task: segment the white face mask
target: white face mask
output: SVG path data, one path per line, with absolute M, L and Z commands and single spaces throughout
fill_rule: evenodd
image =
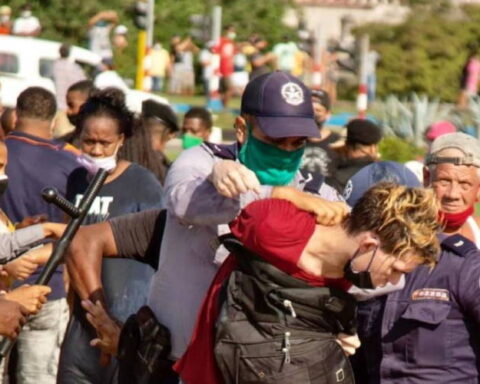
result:
M 97 168 L 97 170 L 101 168 L 106 170 L 110 173 L 111 172 L 116 168 L 117 162 L 116 154 L 113 155 L 108 157 L 96 158 L 98 157 L 90 157 L 89 155 L 85 155 L 88 159 L 92 161 Z
M 90 174 L 96 174 L 99 169 L 104 169 L 110 173 L 116 168 L 117 164 L 117 153 L 121 145 L 118 145 L 114 151 L 113 155 L 106 157 L 93 157 L 85 153 L 84 156 L 90 164 L 83 164 Z
M 29 18 L 32 14 L 32 12 L 30 11 L 22 11 L 21 13 L 21 17 L 25 18 Z
M 0 17 L 0 21 L 1 23 L 5 23 L 9 21 L 10 20 L 10 16 L 8 15 L 1 15 Z
M 229 32 L 227 35 L 228 38 L 232 40 L 235 40 L 236 38 L 236 33 L 234 32 Z

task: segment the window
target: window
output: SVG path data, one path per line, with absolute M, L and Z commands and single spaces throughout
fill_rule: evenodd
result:
M 16 55 L 9 53 L 0 52 L 0 72 L 11 73 L 18 73 L 19 67 L 18 58 Z
M 53 66 L 54 60 L 50 59 L 46 59 L 44 58 L 39 60 L 39 68 L 40 76 L 43 77 L 49 78 L 53 80 Z

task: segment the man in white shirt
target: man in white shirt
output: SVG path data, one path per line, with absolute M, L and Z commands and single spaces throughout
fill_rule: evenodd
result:
M 27 3 L 22 6 L 19 18 L 15 19 L 13 27 L 13 35 L 35 37 L 39 35 L 41 31 L 41 25 L 37 17 L 32 15 L 32 10 L 31 5 Z

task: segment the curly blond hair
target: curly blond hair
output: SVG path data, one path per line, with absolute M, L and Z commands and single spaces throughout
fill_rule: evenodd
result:
M 346 229 L 350 235 L 366 231 L 371 231 L 379 237 L 381 249 L 385 252 L 400 257 L 411 251 L 419 256 L 423 264 L 434 265 L 438 259 L 440 249 L 437 234 L 441 228 L 438 221 L 439 204 L 432 190 L 420 188 L 411 188 L 387 182 L 383 182 L 376 185 L 368 190 L 353 208 L 350 215 L 345 222 Z

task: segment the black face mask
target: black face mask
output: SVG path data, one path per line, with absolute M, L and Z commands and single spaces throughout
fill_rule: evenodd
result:
M 8 176 L 6 175 L 2 176 L 0 176 L 0 197 L 3 196 L 8 186 Z
M 316 117 L 314 119 L 317 126 L 319 130 L 321 130 L 325 122 L 325 120 L 322 120 Z
M 374 289 L 375 287 L 372 282 L 370 270 L 371 265 L 375 257 L 378 246 L 374 251 L 371 258 L 369 263 L 365 271 L 355 272 L 352 268 L 352 263 L 355 258 L 359 256 L 357 251 L 350 261 L 347 264 L 344 269 L 344 277 L 357 287 L 363 289 Z
M 74 114 L 76 115 L 67 115 L 68 121 L 69 119 L 70 124 L 76 127 L 76 125 L 78 121 L 78 114 Z

